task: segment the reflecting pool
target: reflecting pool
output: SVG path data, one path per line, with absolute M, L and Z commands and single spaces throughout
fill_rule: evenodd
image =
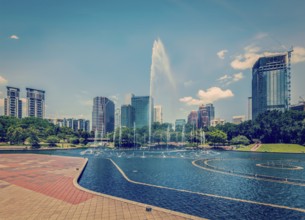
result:
M 161 148 L 153 150 L 145 149 L 121 150 L 99 149 L 82 149 L 69 150 L 39 151 L 36 153 L 88 157 L 89 161 L 79 182 L 80 185 L 91 190 L 115 196 L 161 207 L 197 216 L 214 219 L 296 219 L 305 218 L 305 154 L 285 154 L 198 150 L 190 150 L 179 148 Z

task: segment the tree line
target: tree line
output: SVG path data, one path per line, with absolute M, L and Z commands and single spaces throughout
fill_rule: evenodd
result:
M 11 145 L 28 144 L 34 147 L 40 147 L 41 143 L 45 143 L 50 146 L 55 146 L 59 143 L 69 143 L 73 145 L 81 143 L 86 144 L 89 137 L 93 134 L 80 130 L 76 132 L 70 128 L 66 127 L 60 127 L 55 125 L 51 123 L 47 120 L 33 117 L 28 117 L 20 119 L 14 117 L 4 116 L 0 116 L 0 142 L 9 142 Z

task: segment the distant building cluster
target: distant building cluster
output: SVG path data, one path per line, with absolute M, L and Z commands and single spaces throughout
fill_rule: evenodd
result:
M 81 131 L 90 132 L 90 121 L 85 119 L 81 119 L 67 118 L 69 119 L 63 118 L 65 119 L 47 119 L 47 120 L 55 125 L 59 126 L 60 127 L 67 127 L 71 128 L 74 132 Z
M 196 112 L 196 110 L 193 110 L 189 113 L 187 123 L 192 125 L 196 128 L 200 128 L 207 127 L 211 126 L 211 121 L 214 120 L 215 116 L 215 109 L 212 103 L 208 104 L 199 106 L 199 108 Z
M 31 117 L 45 118 L 45 91 L 30 88 L 26 88 L 26 116 Z M 22 118 L 22 107 L 23 109 L 22 101 L 20 95 L 20 89 L 18 88 L 7 86 L 7 96 L 4 100 L 4 115 L 9 116 L 17 117 L 18 118 Z

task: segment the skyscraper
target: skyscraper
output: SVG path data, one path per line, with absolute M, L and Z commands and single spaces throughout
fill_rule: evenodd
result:
M 95 131 L 97 130 L 100 134 L 101 132 L 102 137 L 104 137 L 106 133 L 115 131 L 114 130 L 114 122 L 115 106 L 113 102 L 107 98 L 105 97 L 95 97 L 93 100 L 92 122 L 92 130 Z
M 209 103 L 209 104 L 199 106 L 198 115 L 198 128 L 207 127 L 211 125 L 211 120 L 213 120 L 215 116 L 214 108 L 213 104 Z
M 158 122 L 162 124 L 163 122 L 163 118 L 162 107 L 161 105 L 157 105 L 155 106 L 154 107 L 154 122 Z
M 289 107 L 289 102 L 290 94 L 289 87 L 290 78 L 289 80 L 290 63 L 287 59 L 287 54 L 278 55 L 266 57 L 262 57 L 257 60 L 252 69 L 252 118 L 255 119 L 259 114 L 269 110 L 278 110 L 283 111 Z
M 148 96 L 133 96 L 131 99 L 131 104 L 135 111 L 135 123 L 137 128 L 141 128 L 144 126 L 148 126 L 149 124 L 149 117 L 151 117 L 150 120 L 153 121 L 153 99 Z M 150 98 L 151 100 L 151 105 L 150 104 Z M 150 105 L 151 107 L 151 109 L 150 110 Z
M 27 116 L 29 117 L 33 117 L 44 118 L 45 116 L 45 91 L 41 90 L 34 89 L 30 88 L 26 88 L 27 94 Z
M 19 88 L 11 87 L 7 86 L 7 98 L 4 99 L 4 115 L 9 116 L 17 117 L 18 118 L 22 118 L 22 101 L 18 99 L 21 97 L 19 96 L 20 90 Z
M 130 105 L 122 105 L 121 108 L 121 126 L 126 126 L 124 127 L 132 128 L 134 126 L 135 118 L 135 109 Z
M 196 128 L 198 128 L 198 112 L 194 110 L 192 110 L 188 116 L 188 120 L 187 123 L 192 125 Z

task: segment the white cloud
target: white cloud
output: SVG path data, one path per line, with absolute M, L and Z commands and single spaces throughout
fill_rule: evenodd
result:
M 268 52 L 270 51 L 265 52 L 261 52 L 261 48 L 251 45 L 244 48 L 245 52 L 246 53 L 236 56 L 235 59 L 231 62 L 231 66 L 235 69 L 243 70 L 252 68 L 254 64 L 260 57 L 276 55 L 286 53 L 284 52 Z M 292 54 L 292 63 L 296 63 L 305 62 L 305 48 L 296 46 Z
M 301 47 L 294 47 L 293 49 L 291 62 L 294 63 L 305 62 L 305 48 Z
M 221 88 L 217 87 L 211 87 L 205 91 L 203 90 L 199 90 L 197 94 L 198 99 L 188 96 L 190 97 L 184 97 L 179 99 L 179 101 L 187 104 L 188 105 L 199 105 L 203 104 L 212 103 L 221 99 L 224 99 L 229 98 L 234 96 L 234 95 L 231 90 L 227 89 L 228 90 L 222 90 Z
M 244 78 L 243 74 L 241 71 L 240 73 L 234 74 L 233 77 L 233 81 L 236 82 Z
M 260 40 L 267 37 L 268 35 L 268 33 L 266 33 L 260 32 L 262 33 L 258 33 L 255 37 L 256 40 Z
M 11 35 L 9 38 L 11 39 L 18 40 L 20 38 L 16 35 Z
M 228 85 L 234 82 L 237 82 L 244 78 L 244 76 L 242 72 L 238 73 L 231 75 L 226 74 L 218 79 L 216 80 L 225 85 Z
M 220 59 L 224 59 L 225 58 L 225 54 L 229 51 L 225 49 L 223 50 L 222 50 L 218 52 L 217 51 L 217 55 Z
M 1 76 L 0 77 L 0 85 L 7 84 L 8 80 Z
M 191 80 L 187 80 L 189 81 L 186 81 L 183 83 L 185 87 L 189 87 L 195 83 Z
M 88 106 L 92 106 L 93 105 L 93 101 L 90 99 L 86 100 L 80 100 L 81 105 Z
M 253 46 L 249 46 L 244 48 L 245 52 L 244 54 L 236 56 L 234 60 L 231 63 L 231 65 L 234 69 L 238 69 L 243 70 L 251 68 L 261 55 L 257 53 L 260 49 L 260 48 Z
M 217 81 L 225 81 L 231 79 L 232 77 L 227 74 L 223 75 L 225 76 L 220 77 Z

